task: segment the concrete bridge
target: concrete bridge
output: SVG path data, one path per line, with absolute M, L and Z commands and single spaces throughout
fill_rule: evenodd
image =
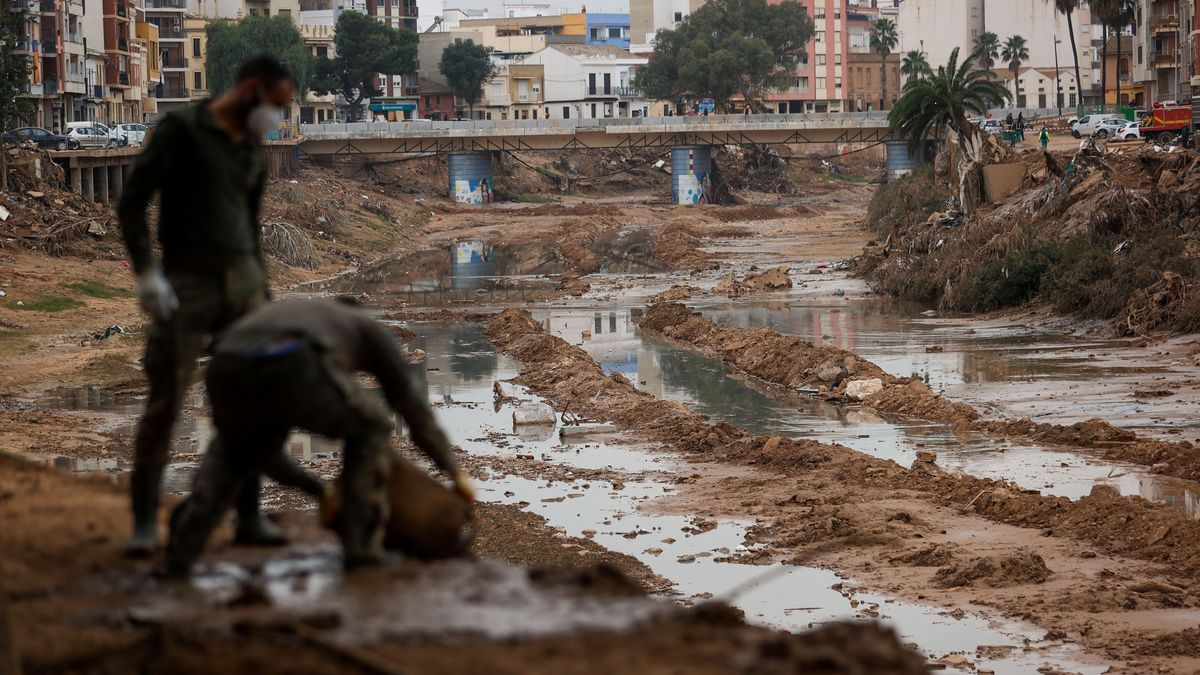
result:
M 301 152 L 313 157 L 413 153 L 448 153 L 449 195 L 462 203 L 483 204 L 490 202 L 492 193 L 491 153 L 502 151 L 551 151 L 625 148 L 669 148 L 672 152 L 672 202 L 683 204 L 702 204 L 711 201 L 711 147 L 722 145 L 758 145 L 812 143 L 886 143 L 889 175 L 899 175 L 912 167 L 906 144 L 893 135 L 884 112 L 776 115 L 688 116 L 641 118 L 552 120 L 524 120 L 436 122 L 427 120 L 301 125 Z

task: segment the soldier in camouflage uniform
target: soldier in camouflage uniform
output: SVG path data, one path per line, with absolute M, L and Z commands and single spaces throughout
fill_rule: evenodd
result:
M 293 464 L 282 447 L 290 431 L 296 427 L 345 441 L 339 493 L 341 498 L 334 527 L 342 540 L 346 567 L 374 564 L 382 560 L 384 528 L 389 516 L 388 479 L 394 459 L 388 440 L 393 427 L 382 401 L 356 383 L 355 372 L 372 374 L 381 386 L 386 404 L 406 421 L 413 443 L 454 479 L 455 490 L 469 502 L 474 496 L 468 477 L 457 469 L 447 437 L 437 424 L 424 393 L 415 388 L 396 343 L 386 328 L 356 308 L 328 301 L 296 300 L 269 304 L 236 322 L 217 342 L 208 372 L 208 387 L 218 436 L 201 462 L 190 496 L 173 512 L 166 565 L 168 575 L 186 574 L 238 491 L 263 473 L 282 484 L 295 486 L 315 496 L 328 497 L 321 483 Z
M 261 56 L 243 64 L 231 89 L 217 98 L 171 113 L 158 125 L 124 189 L 118 213 L 134 270 L 139 279 L 139 303 L 151 316 L 144 363 L 149 383 L 149 398 L 137 431 L 131 489 L 133 532 L 126 549 L 132 555 L 149 555 L 157 545 L 156 519 L 161 475 L 167 460 L 172 429 L 199 357 L 211 336 L 267 299 L 266 275 L 261 252 L 258 213 L 266 176 L 266 161 L 260 138 L 275 128 L 295 89 L 289 74 L 277 60 Z M 281 533 L 258 513 L 258 485 L 248 485 L 239 499 L 238 542 L 250 544 L 284 544 Z M 160 198 L 158 238 L 162 248 L 162 264 L 153 259 L 145 209 L 156 192 Z

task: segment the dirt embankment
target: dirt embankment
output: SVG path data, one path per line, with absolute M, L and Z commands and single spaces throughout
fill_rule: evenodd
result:
M 881 188 L 872 202 L 868 223 L 885 241 L 865 250 L 858 269 L 878 291 L 906 299 L 937 304 L 944 310 L 971 312 L 995 310 L 1036 302 L 1052 305 L 1058 313 L 1108 321 L 1118 335 L 1138 336 L 1200 331 L 1200 154 L 1190 151 L 1161 152 L 1145 144 L 1098 144 L 1070 152 L 1043 153 L 1028 151 L 1012 159 L 1027 170 L 1023 186 L 1015 193 L 966 217 L 946 210 L 945 196 L 956 192 L 945 177 L 924 172 Z
M 548 535 L 536 517 L 495 507 L 480 520 L 479 548 L 495 556 L 538 566 L 566 562 L 564 567 L 521 570 L 483 559 L 426 564 L 404 561 L 332 580 L 333 594 L 317 605 L 278 603 L 278 594 L 320 595 L 322 582 L 310 580 L 336 568 L 328 534 L 316 530 L 313 513 L 284 513 L 279 521 L 297 544 L 283 552 L 230 548 L 226 529 L 219 532 L 207 558 L 242 568 L 246 578 L 229 577 L 208 591 L 153 579 L 147 563 L 127 560 L 120 554 L 128 520 L 126 494 L 104 478 L 81 478 L 0 456 L 0 568 L 0 629 L 10 624 L 14 646 L 26 673 L 227 672 L 393 673 L 424 672 L 561 673 L 612 672 L 639 662 L 639 672 L 758 673 L 926 672 L 921 658 L 901 645 L 893 632 L 875 626 L 835 625 L 797 637 L 748 626 L 730 609 L 713 605 L 686 612 L 642 597 L 619 573 L 607 567 L 578 568 L 594 558 L 591 542 Z M 542 612 L 555 613 L 562 607 L 577 607 L 580 613 L 606 612 L 607 630 L 565 628 L 544 636 Z M 489 616 L 510 611 L 510 621 L 531 626 L 526 636 L 489 638 L 494 626 L 459 624 L 453 616 Z M 293 574 L 284 562 L 271 579 L 261 572 L 275 557 L 316 567 Z M 448 621 L 446 629 L 422 627 Z
M 717 325 L 679 303 L 653 301 L 639 323 L 642 331 L 704 353 L 761 380 L 788 388 L 813 387 L 828 399 L 854 400 L 855 382 L 879 381 L 881 388 L 860 401 L 879 412 L 950 424 L 959 430 L 1035 440 L 1042 443 L 1081 447 L 1099 451 L 1106 459 L 1151 466 L 1155 472 L 1191 480 L 1200 480 L 1200 450 L 1190 443 L 1143 438 L 1098 419 L 1067 425 L 1040 424 L 1028 420 L 984 420 L 973 407 L 938 396 L 919 380 L 891 376 L 876 365 L 849 352 L 830 346 L 821 346 L 765 328 L 747 329 Z

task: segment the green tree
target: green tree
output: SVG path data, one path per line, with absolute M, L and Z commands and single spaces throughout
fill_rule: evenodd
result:
M 881 93 L 880 110 L 886 109 L 887 93 L 887 84 L 886 61 L 888 56 L 897 45 L 899 41 L 895 23 L 890 19 L 882 17 L 872 22 L 870 28 L 870 48 L 881 57 Z
M 924 77 L 931 73 L 931 68 L 926 55 L 922 50 L 910 50 L 901 59 L 900 73 L 906 78 L 906 81 Z
M 31 65 L 28 55 L 17 52 L 18 44 L 26 39 L 26 25 L 29 18 L 27 12 L 22 8 L 13 7 L 12 0 L 0 0 L 0 135 L 32 116 L 35 109 L 29 99 L 23 97 L 25 84 L 28 80 Z M 8 189 L 7 153 L 0 142 L 0 193 Z
M 999 57 L 1000 45 L 1000 40 L 997 34 L 989 31 L 981 34 L 974 39 L 974 55 L 978 60 L 979 65 L 984 68 L 989 70 L 994 68 L 996 61 Z
M 388 76 L 400 75 L 414 71 L 418 37 L 410 30 L 392 28 L 369 16 L 353 11 L 345 11 L 340 14 L 335 27 L 335 40 L 336 58 L 316 59 L 316 76 L 312 87 L 318 95 L 341 94 L 352 107 L 356 119 L 361 117 L 361 105 L 364 99 L 383 95 L 376 82 L 380 74 Z
M 655 50 L 649 64 L 640 68 L 635 75 L 634 85 L 647 97 L 665 100 L 712 98 L 717 105 L 728 110 L 735 95 L 740 95 L 752 109 L 768 92 L 789 87 L 795 80 L 795 72 L 815 31 L 814 23 L 802 6 L 793 0 L 770 5 L 766 0 L 712 0 L 689 15 L 673 30 L 660 30 L 655 36 Z
M 912 80 L 906 84 L 899 100 L 888 118 L 893 130 L 908 140 L 910 152 L 921 152 L 926 141 L 930 139 L 945 141 L 951 129 L 957 134 L 958 146 L 959 199 L 964 212 L 971 213 L 979 194 L 978 168 L 982 159 L 982 145 L 977 127 L 968 120 L 971 115 L 984 115 L 990 107 L 1000 104 L 1010 96 L 1008 90 L 995 80 L 991 71 L 977 67 L 973 55 L 958 63 L 959 51 L 956 47 L 946 65 L 926 78 Z
M 1077 46 L 1073 24 L 1073 14 L 1080 4 L 1080 0 L 1051 0 L 1054 5 L 1056 10 L 1065 16 L 1070 38 L 1074 61 L 1076 81 L 1076 89 L 1080 98 L 1076 103 L 1082 103 L 1082 98 L 1083 86 Z M 1058 75 L 1056 72 L 1056 83 L 1058 80 Z
M 463 42 L 449 43 L 443 50 L 438 67 L 453 92 L 459 97 L 467 101 L 470 108 L 470 117 L 473 118 L 473 108 L 483 97 L 483 88 L 494 76 L 496 69 L 490 55 L 491 50 L 468 39 Z
M 1030 54 L 1026 38 L 1018 35 L 1013 35 L 1006 40 L 1001 51 L 1000 58 L 1007 63 L 1009 69 L 1012 74 L 1013 84 L 1013 94 L 1015 97 L 1018 88 L 1017 83 L 1022 62 L 1029 60 Z
M 206 29 L 206 51 L 205 68 L 210 94 L 215 95 L 227 90 L 234 82 L 238 68 L 247 60 L 260 55 L 267 54 L 280 60 L 290 71 L 296 83 L 296 90 L 302 94 L 308 90 L 312 79 L 313 69 L 312 57 L 294 23 L 286 16 L 265 17 L 261 16 L 249 16 L 237 21 L 225 20 L 210 22 Z

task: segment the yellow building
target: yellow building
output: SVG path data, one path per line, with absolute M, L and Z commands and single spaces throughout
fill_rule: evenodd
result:
M 186 53 L 187 73 L 187 86 L 192 100 L 201 100 L 209 97 L 207 74 L 205 69 L 206 53 L 206 31 L 208 20 L 203 18 L 185 18 L 183 23 L 184 29 L 184 36 L 183 49 Z
M 561 15 L 562 20 L 562 24 L 561 35 L 586 36 L 586 14 L 582 13 L 569 13 Z
M 156 116 L 158 112 L 157 99 L 153 94 L 156 90 L 157 86 L 162 80 L 162 74 L 160 62 L 160 49 L 158 37 L 158 25 L 143 21 L 138 21 L 136 25 L 136 37 L 146 45 L 146 52 L 143 76 L 143 83 L 145 90 L 142 100 L 142 111 L 145 116 Z

